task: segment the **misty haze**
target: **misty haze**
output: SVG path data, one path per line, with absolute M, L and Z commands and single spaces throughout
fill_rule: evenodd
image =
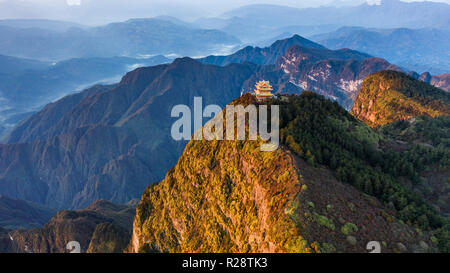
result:
M 0 0 L 0 253 L 394 253 L 449 253 L 450 246 L 450 1 L 350 0 L 280 0 L 185 1 L 181 0 Z M 168 263 L 167 267 L 210 270 L 221 265 L 208 260 L 198 261 L 190 258 L 182 263 Z M 241 116 L 241 123 L 223 111 L 231 105 L 249 110 Z M 193 138 L 194 131 L 226 135 L 228 129 L 231 138 Z M 245 126 L 246 116 L 261 127 Z M 298 256 L 285 256 L 286 264 L 293 263 Z M 234 123 L 239 128 L 240 136 L 234 139 Z M 249 135 L 257 129 L 267 137 Z

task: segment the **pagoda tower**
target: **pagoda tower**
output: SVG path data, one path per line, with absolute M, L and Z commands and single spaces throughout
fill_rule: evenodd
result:
M 273 97 L 271 91 L 273 91 L 272 87 L 269 82 L 270 81 L 265 81 L 263 80 L 256 83 L 254 92 L 256 97 L 258 101 L 265 101 Z

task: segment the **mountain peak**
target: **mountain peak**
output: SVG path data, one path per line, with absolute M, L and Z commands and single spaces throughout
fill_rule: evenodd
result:
M 422 115 L 433 117 L 450 114 L 450 94 L 442 90 L 416 79 L 401 72 L 386 70 L 371 75 L 365 78 L 351 112 L 352 114 L 372 127 L 376 127 L 394 122 L 398 120 L 403 120 Z
M 199 61 L 189 57 L 179 57 L 181 58 L 176 58 L 172 63 L 173 66 L 180 65 L 196 65 L 196 64 L 200 65 L 201 63 Z

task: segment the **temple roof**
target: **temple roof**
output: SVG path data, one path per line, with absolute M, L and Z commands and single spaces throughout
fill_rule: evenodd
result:
M 255 86 L 255 87 L 257 90 L 272 91 L 272 89 L 273 91 L 272 86 L 271 86 L 269 81 L 265 81 L 264 80 L 257 82 Z

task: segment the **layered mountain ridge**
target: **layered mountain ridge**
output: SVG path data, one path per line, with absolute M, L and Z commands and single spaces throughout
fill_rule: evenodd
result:
M 384 60 L 351 50 L 330 50 L 313 45 L 309 48 L 295 43 L 304 41 L 295 36 L 292 41 L 282 41 L 272 48 L 250 50 L 251 54 L 235 58 L 239 62 L 221 66 L 208 64 L 189 58 L 180 58 L 169 64 L 140 68 L 126 74 L 118 85 L 96 86 L 51 104 L 16 127 L 5 144 L 0 145 L 0 193 L 59 209 L 82 208 L 101 198 L 123 203 L 143 195 L 134 222 L 133 239 L 127 251 L 136 252 L 160 251 L 179 252 L 195 251 L 214 252 L 362 252 L 369 240 L 380 240 L 385 252 L 429 252 L 446 251 L 448 239 L 445 199 L 445 179 L 448 168 L 448 149 L 444 136 L 441 141 L 421 142 L 413 141 L 405 143 L 397 132 L 402 125 L 376 132 L 353 117 L 337 103 L 349 109 L 362 83 L 363 89 L 354 107 L 371 103 L 365 98 L 366 93 L 381 101 L 388 99 L 395 82 L 406 100 L 414 100 L 414 105 L 408 104 L 404 112 L 393 109 L 398 114 L 383 124 L 424 114 L 434 117 L 433 110 L 448 116 L 448 94 L 396 71 L 375 72 L 387 69 L 402 70 Z M 251 89 L 257 80 L 270 80 L 281 99 L 274 102 L 281 104 L 281 149 L 271 153 L 261 153 L 258 149 L 260 142 L 195 142 L 175 141 L 170 137 L 171 108 L 182 103 L 193 109 L 193 97 L 202 96 L 204 105 L 217 104 L 222 107 Z M 56 223 L 72 220 L 73 212 L 61 212 L 43 229 L 14 233 L 19 251 L 48 252 L 64 252 L 69 232 Z M 127 242 L 121 240 L 120 247 L 109 248 L 104 243 L 126 232 L 96 214 L 79 228 L 89 228 L 82 240 L 83 252 L 120 251 Z M 256 103 L 252 95 L 246 94 L 234 103 Z M 390 75 L 372 84 L 363 84 L 363 78 L 370 82 L 372 75 Z M 445 121 L 436 120 L 431 126 L 445 129 Z M 254 64 L 266 53 L 267 65 Z M 161 180 L 167 170 L 174 165 L 163 181 L 145 189 L 148 185 Z M 10 231 L 0 230 L 0 239 L 6 239 Z M 336 102 L 328 100 L 305 89 L 325 95 Z M 302 94 L 298 96 L 285 96 L 280 93 Z M 371 108 L 366 114 L 378 111 Z
M 352 114 L 372 127 L 376 127 L 388 124 L 398 120 L 403 120 L 422 115 L 433 117 L 445 115 L 450 115 L 450 94 L 440 89 L 431 86 L 399 72 L 391 71 L 382 71 L 371 75 L 365 79 L 360 90 L 352 110 Z
M 80 247 L 77 251 L 91 253 L 120 253 L 127 245 L 131 236 L 131 225 L 133 217 L 135 214 L 135 207 L 128 205 L 119 205 L 103 200 L 98 200 L 85 209 L 73 211 L 60 211 L 44 226 L 40 228 L 25 230 L 18 230 L 9 232 L 9 237 L 12 245 L 8 252 L 31 253 L 68 253 L 73 250 L 68 247 L 70 242 L 78 242 Z
M 100 198 L 122 202 L 138 197 L 149 183 L 159 180 L 165 171 L 175 162 L 185 145 L 175 141 L 170 137 L 171 115 L 171 108 L 178 104 L 186 104 L 192 106 L 194 96 L 202 96 L 205 104 L 215 104 L 224 105 L 240 94 L 243 83 L 258 68 L 254 65 L 235 64 L 225 67 L 205 65 L 188 58 L 175 60 L 172 64 L 138 69 L 127 74 L 118 85 L 111 88 L 96 87 L 49 105 L 40 112 L 24 122 L 13 131 L 7 145 L 0 145 L 2 194 L 36 202 L 56 208 L 81 208 Z
M 362 77 L 381 70 L 396 67 L 381 59 L 373 58 L 365 54 L 350 50 L 332 51 L 313 44 L 311 48 L 303 47 L 305 40 L 297 35 L 292 38 L 278 42 L 271 48 L 267 48 L 262 51 L 270 54 L 267 63 L 272 63 L 276 56 L 283 56 L 274 64 L 260 65 L 247 62 L 240 64 L 236 63 L 220 66 L 205 64 L 189 58 L 180 58 L 169 64 L 140 68 L 126 74 L 118 85 L 96 86 L 48 105 L 41 111 L 24 121 L 12 131 L 5 145 L 0 145 L 0 193 L 16 198 L 32 201 L 57 209 L 82 208 L 100 198 L 123 203 L 140 196 L 147 185 L 163 178 L 165 172 L 175 164 L 186 143 L 174 141 L 170 135 L 170 127 L 174 119 L 170 117 L 172 107 L 182 103 L 192 108 L 194 96 L 202 96 L 204 105 L 215 104 L 222 106 L 253 88 L 254 83 L 262 79 L 270 80 L 276 93 L 289 93 L 298 94 L 307 89 L 323 94 L 339 102 L 348 109 L 352 104 Z
M 131 19 L 124 22 L 120 22 L 94 27 L 87 28 L 74 27 L 59 31 L 49 29 L 12 27 L 7 25 L 0 25 L 0 33 L 3 38 L 0 47 L 2 54 L 18 57 L 29 58 L 51 61 L 57 61 L 70 58 L 91 57 L 104 57 L 125 56 L 136 57 L 160 54 L 174 54 L 178 56 L 189 55 L 198 55 L 207 53 L 221 52 L 227 47 L 236 45 L 241 42 L 233 36 L 219 30 L 193 28 L 171 22 L 163 19 L 151 18 L 147 19 Z

